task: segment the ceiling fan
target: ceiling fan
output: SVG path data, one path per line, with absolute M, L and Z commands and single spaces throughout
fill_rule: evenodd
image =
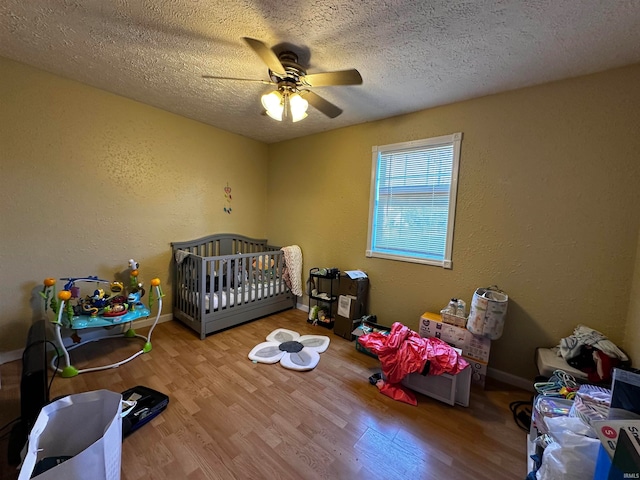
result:
M 292 51 L 283 51 L 277 55 L 261 41 L 252 38 L 242 37 L 248 46 L 256 53 L 269 69 L 269 81 L 239 78 L 205 75 L 201 77 L 212 79 L 256 82 L 277 86 L 276 90 L 262 96 L 262 104 L 268 116 L 280 121 L 284 120 L 299 121 L 307 116 L 306 112 L 308 103 L 330 118 L 334 118 L 342 114 L 342 109 L 313 92 L 310 88 L 318 87 L 362 84 L 362 77 L 356 69 L 311 74 L 307 74 L 306 70 L 298 62 L 298 56 Z

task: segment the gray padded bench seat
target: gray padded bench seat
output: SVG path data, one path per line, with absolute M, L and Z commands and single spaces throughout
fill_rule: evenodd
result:
M 578 381 L 588 381 L 588 374 L 569 365 L 562 357 L 557 355 L 555 348 L 536 348 L 535 360 L 538 371 L 541 376 L 550 377 L 556 369 L 562 370 L 571 375 Z

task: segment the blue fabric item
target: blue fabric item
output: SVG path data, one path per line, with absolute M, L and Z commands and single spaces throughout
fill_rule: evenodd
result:
M 540 467 L 541 465 L 542 460 L 540 455 L 536 454 L 535 454 L 530 456 L 530 457 L 534 462 L 534 468 L 527 476 L 525 480 L 537 480 L 536 473 Z

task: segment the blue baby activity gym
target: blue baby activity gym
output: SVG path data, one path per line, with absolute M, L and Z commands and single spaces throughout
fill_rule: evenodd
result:
M 63 377 L 72 377 L 82 373 L 117 367 L 152 349 L 151 336 L 161 314 L 163 294 L 159 278 L 152 278 L 146 306 L 143 300 L 146 292 L 143 283 L 138 280 L 139 264 L 132 259 L 129 262 L 129 285 L 125 286 L 123 282 L 111 281 L 94 276 L 61 278 L 65 283 L 62 290 L 56 291 L 56 279 L 46 277 L 41 295 L 45 304 L 45 312 L 51 309 L 56 319 L 50 321 L 54 324 L 58 352 L 51 361 L 51 367 Z M 98 367 L 78 369 L 71 364 L 69 351 L 91 342 L 105 339 L 106 338 L 141 338 L 144 342 L 142 349 L 122 361 Z M 117 333 L 81 341 L 77 334 L 78 330 L 97 328 L 111 329 L 118 326 Z M 133 328 L 132 323 L 139 320 L 147 319 L 157 302 L 157 311 L 153 322 L 146 336 L 137 334 Z M 65 346 L 62 333 L 63 328 L 74 332 L 71 338 L 76 342 L 69 346 Z

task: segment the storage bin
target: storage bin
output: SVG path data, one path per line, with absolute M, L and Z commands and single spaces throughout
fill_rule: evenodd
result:
M 469 407 L 469 402 L 472 370 L 470 366 L 455 375 L 446 374 L 438 375 L 421 375 L 417 373 L 413 373 L 408 375 L 403 379 L 402 384 L 410 389 L 430 397 L 451 405 L 457 404 L 465 407 Z
M 355 347 L 358 351 L 366 354 L 374 358 L 378 358 L 376 354 L 373 353 L 369 350 L 360 344 L 357 338 L 362 335 L 367 333 L 376 332 L 384 334 L 388 334 L 392 328 L 386 326 L 375 323 L 371 321 L 367 321 L 363 319 L 369 318 L 376 319 L 376 315 L 371 315 L 363 317 L 363 318 L 358 326 L 351 332 L 356 338 Z

